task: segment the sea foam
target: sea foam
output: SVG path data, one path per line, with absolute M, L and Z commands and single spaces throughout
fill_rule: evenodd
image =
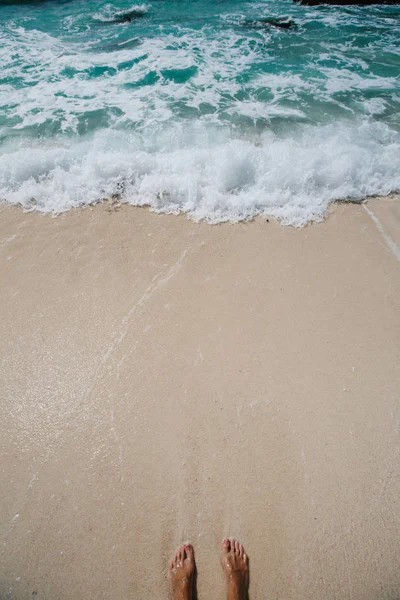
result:
M 155 211 L 175 214 L 183 212 L 196 219 L 204 219 L 211 223 L 248 219 L 260 214 L 277 218 L 285 224 L 301 226 L 310 221 L 322 219 L 329 203 L 338 199 L 360 200 L 370 195 L 385 194 L 400 187 L 400 136 L 383 124 L 366 121 L 351 125 L 347 122 L 321 127 L 305 126 L 299 129 L 296 136 L 279 137 L 270 133 L 263 133 L 257 141 L 231 138 L 230 132 L 199 131 L 198 126 L 191 133 L 181 128 L 162 131 L 152 139 L 141 140 L 121 131 L 103 130 L 83 139 L 53 139 L 38 143 L 13 140 L 7 144 L 0 167 L 0 197 L 10 203 L 22 205 L 26 209 L 57 213 L 113 197 L 134 205 L 149 206 Z

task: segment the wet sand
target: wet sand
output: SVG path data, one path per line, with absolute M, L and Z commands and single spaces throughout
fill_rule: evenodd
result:
M 379 599 L 400 597 L 400 197 L 370 201 L 366 206 L 336 205 L 325 222 L 298 230 L 264 222 L 214 226 L 128 207 L 109 212 L 105 205 L 74 211 L 56 218 L 0 207 L 1 336 L 0 431 L 1 469 L 0 538 L 0 598 L 57 600 L 104 599 L 164 600 L 168 596 L 167 561 L 180 543 L 190 541 L 196 549 L 199 600 L 224 597 L 224 580 L 218 557 L 221 538 L 232 535 L 243 542 L 250 558 L 250 599 Z

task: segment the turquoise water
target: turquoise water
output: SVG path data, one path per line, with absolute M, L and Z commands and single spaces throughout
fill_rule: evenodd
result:
M 113 196 L 136 205 L 148 205 L 159 212 L 183 212 L 213 222 L 249 218 L 257 214 L 273 216 L 296 226 L 322 217 L 330 201 L 344 198 L 355 200 L 400 189 L 400 6 L 340 7 L 305 7 L 288 0 L 247 1 L 221 0 L 155 0 L 140 5 L 124 0 L 109 3 L 101 0 L 64 0 L 0 2 L 0 199 L 44 212 L 58 212 Z

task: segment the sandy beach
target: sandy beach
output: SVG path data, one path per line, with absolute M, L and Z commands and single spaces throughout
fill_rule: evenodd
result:
M 54 600 L 164 600 L 168 597 L 167 562 L 177 545 L 190 540 L 196 550 L 198 600 L 224 598 L 224 582 L 219 561 L 219 546 L 224 535 L 235 536 L 243 542 L 250 558 L 250 600 L 393 599 L 400 598 L 400 196 L 393 196 L 358 205 L 335 205 L 324 222 L 298 229 L 263 221 L 213 226 L 123 205 L 118 211 L 105 205 L 71 211 L 56 218 L 0 206 L 1 335 L 0 430 L 1 470 L 0 538 L 0 598 Z

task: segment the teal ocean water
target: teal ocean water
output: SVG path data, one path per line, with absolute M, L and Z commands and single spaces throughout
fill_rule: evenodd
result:
M 45 212 L 59 212 L 112 197 L 167 213 L 183 213 L 212 222 L 246 219 L 258 214 L 275 217 L 297 226 L 322 217 L 329 203 L 338 199 L 360 200 L 369 195 L 384 194 L 400 189 L 400 6 L 339 7 L 329 6 L 305 7 L 288 0 L 153 0 L 139 5 L 127 0 L 86 0 L 0 1 L 0 200 Z

